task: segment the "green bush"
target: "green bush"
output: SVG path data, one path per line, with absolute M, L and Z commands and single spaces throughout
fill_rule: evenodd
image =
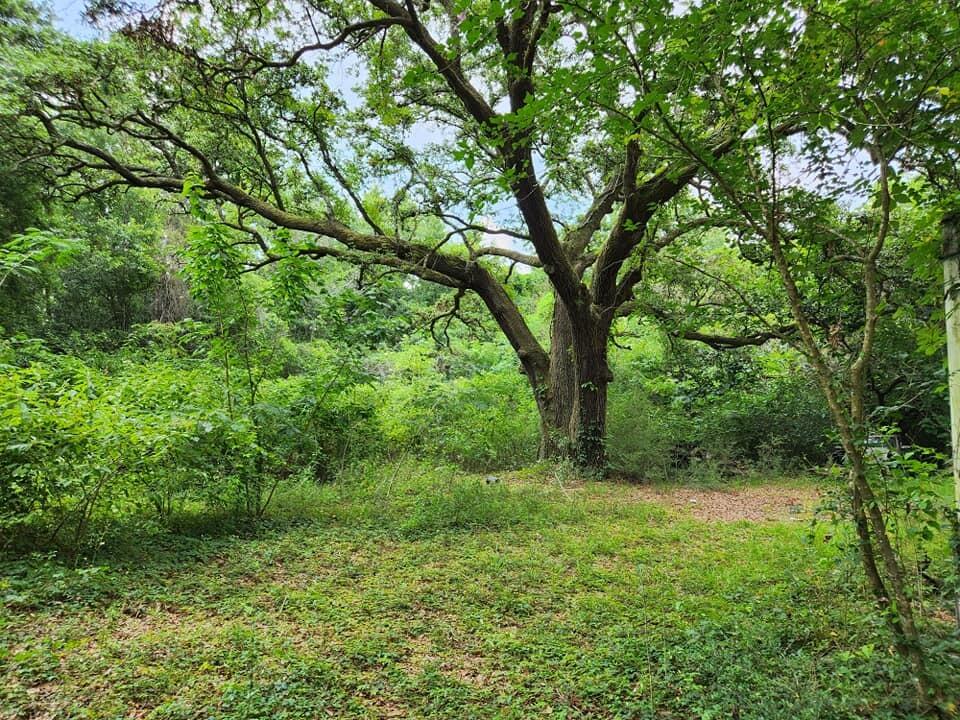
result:
M 359 375 L 345 363 L 321 371 L 322 353 L 307 359 L 313 364 L 308 374 L 261 380 L 256 404 L 228 403 L 221 370 L 204 356 L 184 357 L 167 347 L 147 357 L 141 347 L 99 368 L 78 358 L 51 354 L 38 345 L 6 342 L 0 345 L 0 359 L 9 361 L 0 374 L 0 471 L 5 479 L 0 485 L 0 540 L 3 546 L 60 545 L 79 552 L 92 525 L 147 511 L 164 523 L 185 507 L 197 506 L 220 513 L 261 517 L 281 483 L 308 477 L 314 481 L 328 479 L 346 464 L 369 450 L 363 439 L 377 436 L 370 394 L 358 390 Z
M 708 351 L 680 345 L 668 354 L 646 334 L 633 350 L 614 355 L 616 381 L 610 388 L 608 427 L 608 454 L 613 471 L 640 478 L 663 477 L 679 470 L 705 472 L 718 476 L 754 467 L 775 468 L 823 462 L 827 456 L 831 424 L 821 396 L 797 357 L 787 351 L 771 350 L 762 355 Z
M 96 508 L 100 505 L 113 509 L 127 488 L 117 477 L 140 461 L 131 449 L 131 426 L 117 419 L 114 409 L 115 394 L 104 385 L 103 378 L 74 359 L 63 358 L 53 367 L 35 363 L 22 368 L 7 366 L 0 376 L 0 472 L 6 480 L 0 487 L 0 531 L 6 536 L 21 525 L 43 519 L 50 527 L 51 537 L 58 535 L 69 522 L 77 539 L 82 536 Z
M 538 419 L 529 386 L 510 354 L 498 345 L 486 344 L 478 347 L 465 357 L 455 358 L 455 362 L 417 346 L 384 356 L 383 364 L 387 369 L 387 377 L 377 389 L 378 417 L 385 441 L 393 454 L 416 452 L 454 463 L 465 469 L 479 471 L 520 467 L 535 460 L 538 444 Z
M 608 435 L 607 448 L 610 467 L 616 473 L 643 479 L 657 479 L 669 476 L 675 468 L 679 446 L 690 432 L 681 418 L 670 408 L 657 404 L 638 387 L 626 392 L 611 392 L 608 408 Z
M 830 419 L 816 388 L 802 375 L 762 380 L 752 388 L 733 390 L 697 407 L 697 413 L 701 419 L 692 440 L 714 456 L 746 460 L 763 464 L 821 463 L 826 459 L 829 448 Z

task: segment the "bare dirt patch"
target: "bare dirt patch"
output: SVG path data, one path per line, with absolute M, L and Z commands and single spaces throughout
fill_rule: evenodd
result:
M 644 484 L 615 479 L 599 482 L 591 482 L 578 478 L 566 478 L 552 477 L 547 480 L 570 498 L 582 497 L 598 499 L 613 503 L 644 502 L 652 503 L 690 515 L 696 519 L 707 522 L 766 521 L 805 521 L 812 518 L 819 503 L 820 494 L 815 486 L 800 484 L 795 485 L 774 483 L 724 488 L 713 488 L 660 484 Z M 504 479 L 512 485 L 543 485 L 543 478 L 508 475 Z
M 807 520 L 811 517 L 819 498 L 817 490 L 813 488 L 767 485 L 717 490 L 681 487 L 647 486 L 635 486 L 625 493 L 625 497 L 639 501 L 656 503 L 683 512 L 689 512 L 695 519 L 710 522 Z
M 429 666 L 435 666 L 440 672 L 461 682 L 481 687 L 485 685 L 489 677 L 489 671 L 486 666 L 486 658 L 465 648 L 447 647 L 439 653 L 430 637 L 419 636 L 409 639 L 407 647 L 407 654 L 402 665 L 409 676 L 421 675 Z

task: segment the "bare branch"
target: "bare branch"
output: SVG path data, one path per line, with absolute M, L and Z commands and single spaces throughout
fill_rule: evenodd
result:
M 492 246 L 477 249 L 473 254 L 475 257 L 486 256 L 497 256 L 509 259 L 516 263 L 538 268 L 542 267 L 542 263 L 537 256 L 519 252 L 509 249 Z

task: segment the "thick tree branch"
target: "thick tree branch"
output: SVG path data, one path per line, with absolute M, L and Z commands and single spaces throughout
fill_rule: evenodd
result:
M 531 241 L 553 286 L 565 304 L 587 311 L 582 284 L 576 271 L 562 247 L 541 186 L 535 172 L 529 141 L 529 130 L 517 131 L 496 123 L 497 114 L 465 76 L 456 57 L 448 57 L 410 6 L 405 7 L 392 0 L 368 0 L 372 4 L 390 17 L 397 19 L 408 36 L 428 57 L 469 113 L 485 132 L 501 135 L 502 141 L 502 155 L 515 199 L 529 231 Z M 526 3 L 504 42 L 511 48 L 516 47 L 526 53 L 532 50 L 522 43 L 529 43 L 528 29 L 535 16 L 536 3 Z M 511 110 L 515 112 L 522 108 L 532 94 L 533 87 L 528 73 L 519 72 L 510 82 Z
M 331 217 L 321 218 L 297 214 L 281 208 L 228 181 L 216 172 L 214 165 L 201 151 L 158 122 L 150 122 L 151 126 L 163 131 L 163 138 L 178 145 L 192 156 L 203 171 L 202 186 L 209 197 L 228 202 L 239 209 L 248 211 L 280 227 L 334 240 L 347 247 L 343 248 L 320 245 L 298 248 L 293 254 L 303 257 L 330 257 L 360 265 L 379 265 L 396 269 L 431 282 L 458 289 L 467 288 L 479 295 L 514 348 L 532 382 L 537 386 L 546 381 L 549 365 L 547 355 L 529 328 L 516 305 L 493 275 L 474 261 L 439 252 L 437 248 L 381 234 L 360 233 Z M 162 190 L 175 195 L 182 192 L 187 177 L 160 174 L 126 165 L 110 152 L 61 133 L 55 120 L 38 110 L 37 115 L 55 147 L 68 148 L 78 154 L 71 157 L 77 172 L 89 167 L 114 175 L 107 183 Z M 250 269 L 281 261 L 290 254 L 271 251 L 261 235 L 254 239 L 263 254 L 263 260 L 252 263 Z M 247 231 L 246 227 L 234 225 L 237 229 Z
M 751 346 L 761 346 L 773 340 L 782 340 L 792 327 L 785 327 L 781 333 L 766 332 L 740 336 L 734 336 L 718 335 L 693 331 L 683 331 L 677 334 L 682 339 L 704 343 L 716 350 L 722 350 L 733 349 Z
M 486 125 L 497 115 L 493 109 L 464 75 L 456 58 L 446 56 L 440 44 L 433 38 L 428 30 L 416 15 L 409 12 L 407 8 L 392 0 L 369 0 L 370 4 L 382 11 L 406 32 L 408 36 L 428 57 L 474 119 L 481 125 Z
M 588 246 L 594 234 L 599 230 L 604 218 L 611 212 L 615 203 L 620 196 L 622 180 L 622 170 L 617 170 L 596 197 L 578 225 L 568 233 L 564 239 L 564 248 L 570 258 L 575 260 L 579 258 Z
M 532 267 L 541 268 L 542 264 L 540 260 L 537 256 L 516 251 L 509 249 L 492 246 L 479 248 L 472 254 L 476 257 L 487 256 L 497 256 L 506 258 L 518 263 Z

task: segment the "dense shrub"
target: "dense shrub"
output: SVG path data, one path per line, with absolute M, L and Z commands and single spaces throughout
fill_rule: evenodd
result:
M 807 378 L 800 376 L 760 380 L 753 388 L 731 391 L 698 408 L 698 414 L 701 420 L 693 439 L 708 452 L 718 456 L 735 457 L 757 462 L 820 463 L 826 459 L 829 447 L 830 419 L 822 401 Z
M 0 420 L 0 469 L 9 480 L 0 487 L 0 531 L 6 544 L 18 540 L 76 547 L 93 523 L 132 514 L 168 524 L 185 509 L 259 519 L 284 484 L 323 483 L 363 460 L 440 462 L 483 473 L 520 467 L 536 459 L 538 421 L 531 393 L 510 349 L 496 342 L 473 342 L 442 351 L 412 339 L 403 349 L 391 351 L 346 346 L 325 340 L 293 343 L 277 315 L 263 314 L 223 324 L 193 320 L 136 326 L 117 347 L 94 347 L 67 357 L 48 351 L 41 342 L 9 339 L 0 344 Z M 667 478 L 695 466 L 722 474 L 753 463 L 816 461 L 823 455 L 826 418 L 802 373 L 766 377 L 749 385 L 738 380 L 742 358 L 672 374 L 662 371 L 674 360 L 653 334 L 635 344 L 635 351 L 614 354 L 617 381 L 611 386 L 608 433 L 609 464 L 616 473 L 646 479 Z
M 679 456 L 686 448 L 685 441 L 690 435 L 689 423 L 668 405 L 658 403 L 640 387 L 628 387 L 625 392 L 612 391 L 609 403 L 608 430 L 608 452 L 611 469 L 615 472 L 646 479 L 657 479 L 669 476 L 680 461 Z
M 39 346 L 6 342 L 0 349 L 0 360 L 6 361 L 0 374 L 0 470 L 6 481 L 0 484 L 0 537 L 5 546 L 15 542 L 66 543 L 76 550 L 94 520 L 148 509 L 164 522 L 179 508 L 192 504 L 250 516 L 261 516 L 279 484 L 298 475 L 322 480 L 364 448 L 358 437 L 375 436 L 369 397 L 356 391 L 357 375 L 342 365 L 322 371 L 314 366 L 309 374 L 265 379 L 255 405 L 227 405 L 220 369 L 204 357 L 189 358 L 158 352 L 149 361 L 135 355 L 102 368 L 78 358 L 51 354 Z
M 71 518 L 76 534 L 81 535 L 98 503 L 110 505 L 122 492 L 114 474 L 136 460 L 129 452 L 130 426 L 118 420 L 113 411 L 113 395 L 104 390 L 98 376 L 73 359 L 64 359 L 52 368 L 37 363 L 21 368 L 6 366 L 0 374 L 0 471 L 6 480 L 0 487 L 0 530 L 5 534 L 20 525 L 40 520 L 48 521 L 55 536 Z
M 375 392 L 380 393 L 378 415 L 385 439 L 394 454 L 415 451 L 449 461 L 469 470 L 488 470 L 519 467 L 535 460 L 538 440 L 536 411 L 527 382 L 509 351 L 493 343 L 474 348 L 471 352 L 452 357 L 435 354 L 416 346 L 382 357 L 387 377 Z
M 827 459 L 831 421 L 815 386 L 797 357 L 778 349 L 748 356 L 695 349 L 687 344 L 668 350 L 646 334 L 632 351 L 614 355 L 616 381 L 610 388 L 608 428 L 608 450 L 612 470 L 640 478 L 663 477 L 695 465 L 721 474 L 742 470 L 747 466 L 773 468 L 819 463 Z

